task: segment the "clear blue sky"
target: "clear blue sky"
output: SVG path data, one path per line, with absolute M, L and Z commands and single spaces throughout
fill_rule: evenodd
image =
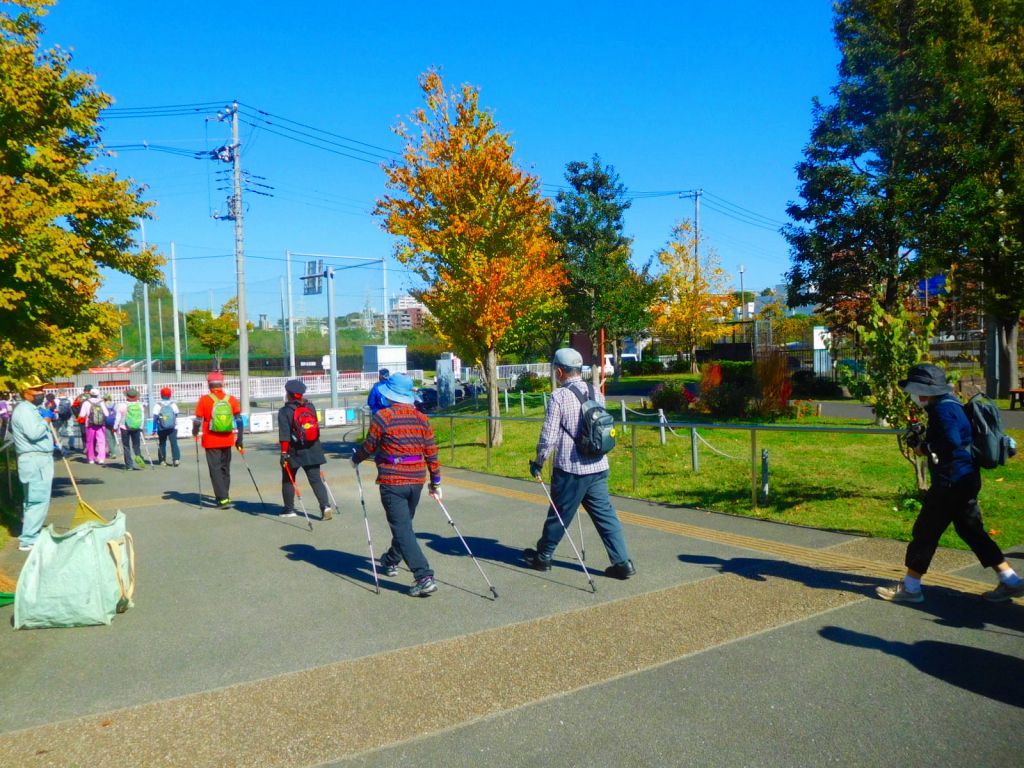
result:
M 274 126 L 241 126 L 243 167 L 274 196 L 245 195 L 245 244 L 249 315 L 279 316 L 285 250 L 380 258 L 391 256 L 393 240 L 368 213 L 384 190 L 380 159 L 401 149 L 390 128 L 422 103 L 416 77 L 433 64 L 440 68 L 448 86 L 472 82 L 516 146 L 516 162 L 539 176 L 548 195 L 564 182 L 565 163 L 599 154 L 633 194 L 701 188 L 702 243 L 714 249 L 738 289 L 741 263 L 747 291 L 779 284 L 789 264 L 787 245 L 777 231 L 797 190 L 794 169 L 809 136 L 812 97 L 828 100 L 838 58 L 832 35 L 831 4 L 820 0 L 778 4 L 741 0 L 732 3 L 575 1 L 500 3 L 347 2 L 141 3 L 122 0 L 63 0 L 45 18 L 46 42 L 74 50 L 73 67 L 93 73 L 118 110 L 182 104 L 211 104 L 211 108 L 177 116 L 105 119 L 104 143 L 208 150 L 230 141 L 229 125 L 206 119 L 232 100 L 276 116 Z M 217 307 L 235 293 L 232 222 L 211 219 L 211 209 L 226 211 L 225 164 L 151 150 L 120 152 L 102 164 L 147 185 L 146 197 L 158 203 L 145 236 L 167 253 L 171 240 L 177 244 L 179 291 L 184 308 L 208 307 L 211 290 Z M 693 199 L 638 195 L 625 219 L 638 264 L 667 242 L 674 223 L 694 215 Z M 380 265 L 342 272 L 337 290 L 338 314 L 361 309 L 368 296 L 380 308 Z M 329 147 L 359 160 L 272 134 L 290 128 L 346 145 Z M 388 258 L 390 295 L 416 285 L 408 271 Z M 129 296 L 132 280 L 112 274 L 100 294 L 122 302 Z M 304 308 L 309 315 L 326 315 L 325 297 L 307 297 Z

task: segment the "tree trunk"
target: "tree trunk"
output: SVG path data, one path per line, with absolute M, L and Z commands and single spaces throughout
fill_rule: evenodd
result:
M 497 365 L 497 357 L 496 350 L 492 348 L 486 351 L 484 363 L 488 390 L 488 414 L 491 418 L 488 422 L 487 438 L 489 446 L 493 448 L 501 446 L 503 439 L 502 425 L 498 419 L 500 415 L 500 408 L 498 388 Z
M 998 318 L 997 323 L 999 334 L 1000 353 L 999 357 L 1000 367 L 1000 377 L 999 398 L 1008 398 L 1010 389 L 1020 388 L 1021 384 L 1017 353 L 1020 315 L 1018 314 L 1014 317 Z
M 695 344 L 690 347 L 690 367 L 691 373 L 698 373 L 699 371 L 697 363 L 696 354 L 696 346 Z

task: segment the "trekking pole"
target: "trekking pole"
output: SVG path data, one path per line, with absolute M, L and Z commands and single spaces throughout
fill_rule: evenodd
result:
M 282 464 L 292 485 L 299 502 L 301 508 L 305 517 L 310 531 L 314 530 L 312 524 L 307 512 L 299 490 L 295 481 L 294 476 L 287 461 L 283 461 Z
M 452 526 L 467 552 L 473 560 L 488 586 L 495 599 L 499 598 L 495 588 L 489 580 L 477 559 L 459 530 L 440 497 L 432 495 L 435 499 L 441 508 L 445 515 L 448 523 Z
M 579 532 L 580 546 L 580 551 L 581 557 L 583 562 L 585 562 L 585 555 L 584 532 L 582 522 L 582 515 L 577 514 L 576 518 L 577 518 Z
M 143 428 L 140 435 L 140 440 L 143 452 L 145 454 L 146 460 L 152 469 L 156 470 L 156 466 L 152 462 L 151 456 L 148 450 L 147 439 L 145 429 Z
M 371 538 L 367 512 L 366 508 L 362 483 L 358 465 L 354 465 L 361 504 L 364 515 L 364 520 L 369 548 L 370 558 L 377 594 L 380 595 L 379 578 L 377 572 L 374 552 Z
M 242 458 L 248 472 L 251 478 L 262 506 L 266 512 L 267 508 L 266 504 L 259 489 L 252 471 L 247 462 L 245 455 L 244 448 L 241 446 L 236 446 Z M 311 525 L 310 528 L 312 530 Z
M 538 477 L 538 481 L 541 485 L 550 504 L 551 508 L 554 512 L 586 576 L 593 592 L 596 593 L 596 586 L 582 558 L 580 553 L 572 539 L 563 519 L 542 479 Z
M 203 506 L 203 501 L 201 479 L 200 457 L 199 450 L 199 439 L 198 435 L 193 435 L 196 451 L 197 467 L 198 499 L 198 506 L 201 510 Z
M 326 476 L 323 470 L 321 468 L 320 472 L 321 478 L 327 491 L 331 501 L 332 505 L 336 511 L 340 511 L 337 504 L 335 497 L 331 489 L 326 480 Z

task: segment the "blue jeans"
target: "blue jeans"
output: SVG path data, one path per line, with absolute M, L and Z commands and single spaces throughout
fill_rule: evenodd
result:
M 384 563 L 396 564 L 403 560 L 413 573 L 414 578 L 418 580 L 428 576 L 433 576 L 433 572 L 419 545 L 412 526 L 412 522 L 422 491 L 422 484 L 392 485 L 381 484 L 379 488 L 382 502 L 393 537 L 390 547 L 379 559 Z
M 621 564 L 629 559 L 622 526 L 610 501 L 608 486 L 608 471 L 584 475 L 575 475 L 556 468 L 553 472 L 551 484 L 551 496 L 566 528 L 570 526 L 581 503 L 589 515 L 605 547 L 611 564 Z M 535 548 L 542 557 L 551 559 L 565 532 L 553 509 L 549 508 L 542 532 Z
M 18 539 L 22 545 L 33 545 L 36 541 L 47 516 L 50 503 L 54 468 L 52 453 L 27 452 L 18 457 L 18 474 L 23 487 L 23 510 L 22 531 Z

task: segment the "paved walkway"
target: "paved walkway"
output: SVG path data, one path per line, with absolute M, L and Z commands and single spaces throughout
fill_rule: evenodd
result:
M 624 583 L 603 576 L 607 558 L 589 522 L 582 538 L 596 593 L 564 543 L 554 570 L 542 574 L 522 567 L 518 553 L 538 535 L 546 501 L 537 483 L 447 471 L 445 503 L 500 597 L 494 597 L 436 503 L 425 497 L 416 525 L 442 586 L 430 599 L 409 598 L 407 570 L 375 589 L 354 473 L 340 457 L 348 447 L 332 443 L 327 478 L 342 507 L 331 522 L 278 518 L 277 449 L 265 438 L 251 440 L 246 455 L 268 506 L 264 509 L 237 454 L 233 466 L 234 511 L 198 508 L 195 450 L 187 443 L 182 467 L 129 472 L 76 462 L 73 466 L 88 501 L 103 512 L 124 509 L 139 552 L 137 606 L 107 627 L 0 633 L 0 765 L 31 766 L 585 766 L 974 765 L 1011 764 L 1024 745 L 1024 604 L 989 605 L 977 596 L 993 582 L 965 552 L 942 551 L 927 582 L 927 602 L 917 607 L 894 606 L 872 598 L 874 586 L 898 577 L 903 545 L 617 498 L 638 576 Z M 387 544 L 387 530 L 375 488 L 365 489 L 374 550 Z M 75 502 L 66 480 L 59 480 L 54 516 L 69 518 Z M 9 607 L 0 609 L 0 621 L 9 626 Z M 17 567 L 9 547 L 2 558 Z

